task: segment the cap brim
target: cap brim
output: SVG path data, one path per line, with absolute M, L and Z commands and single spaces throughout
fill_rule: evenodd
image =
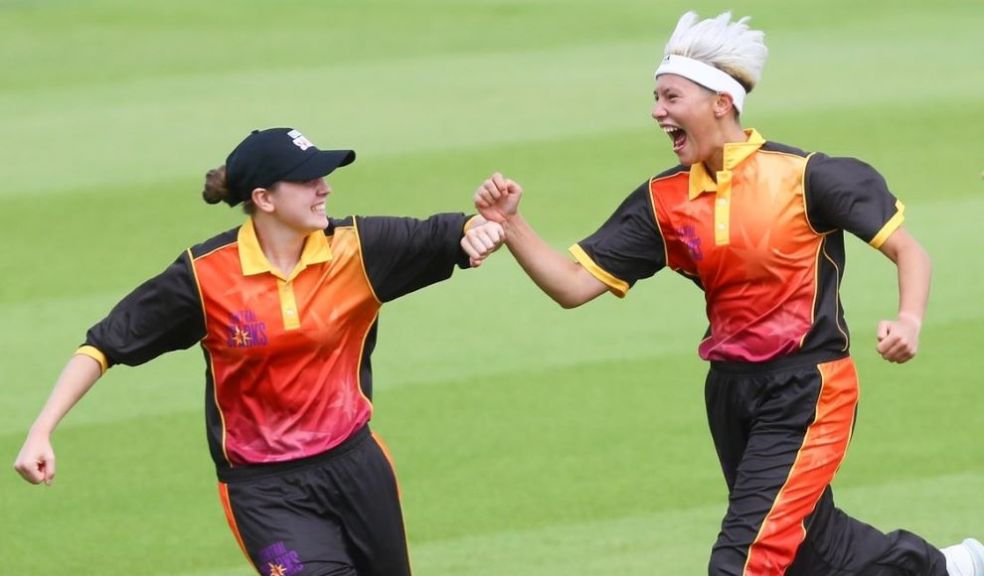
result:
M 309 158 L 283 176 L 280 180 L 302 182 L 326 176 L 336 169 L 354 162 L 356 155 L 353 150 L 319 150 Z

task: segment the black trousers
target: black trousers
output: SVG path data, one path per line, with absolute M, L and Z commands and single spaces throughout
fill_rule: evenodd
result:
M 821 363 L 805 358 L 790 358 L 770 364 L 713 363 L 706 380 L 705 397 L 710 428 L 729 491 L 729 505 L 709 563 L 710 576 L 851 575 L 947 576 L 943 553 L 918 536 L 901 530 L 887 534 L 848 516 L 835 507 L 830 484 L 845 455 L 854 426 L 858 396 L 858 379 L 853 361 L 848 357 Z
M 397 483 L 388 455 L 367 429 L 363 429 L 338 447 L 323 455 L 266 469 L 260 473 L 219 483 L 220 495 L 233 534 L 258 573 L 264 576 L 410 576 L 410 570 L 406 540 Z

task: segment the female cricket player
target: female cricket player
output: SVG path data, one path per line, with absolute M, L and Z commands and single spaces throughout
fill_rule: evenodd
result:
M 206 418 L 208 445 L 217 470 L 220 496 L 232 532 L 255 569 L 264 576 L 334 575 L 399 576 L 411 574 L 395 474 L 384 448 L 368 429 L 373 408 L 370 358 L 376 342 L 377 319 L 381 304 L 450 277 L 455 267 L 476 267 L 504 241 L 501 225 L 461 214 L 438 214 L 425 220 L 387 217 L 328 218 L 325 205 L 331 189 L 324 177 L 356 159 L 351 150 L 320 150 L 296 129 L 275 128 L 251 133 L 230 153 L 224 166 L 208 173 L 203 197 L 209 203 L 244 204 L 246 223 L 186 250 L 161 274 L 139 286 L 87 333 L 84 344 L 68 362 L 17 457 L 15 468 L 28 482 L 50 484 L 57 470 L 50 438 L 57 424 L 107 369 L 116 364 L 139 365 L 169 351 L 200 344 L 206 361 Z
M 509 249 L 535 283 L 564 307 L 576 307 L 608 291 L 622 298 L 634 283 L 668 266 L 693 281 L 705 292 L 709 328 L 699 346 L 699 355 L 711 363 L 705 389 L 709 425 L 729 491 L 729 505 L 709 560 L 710 575 L 845 574 L 935 576 L 984 576 L 984 546 L 972 539 L 941 551 L 909 531 L 884 534 L 835 508 L 830 485 L 849 445 L 858 399 L 858 381 L 838 292 L 845 262 L 844 231 L 850 232 L 880 251 L 897 265 L 900 297 L 897 318 L 879 323 L 877 350 L 887 361 L 903 363 L 915 356 L 930 285 L 930 259 L 918 242 L 903 227 L 903 208 L 874 169 L 861 161 L 811 153 L 767 140 L 754 129 L 744 130 L 740 121 L 747 94 L 756 86 L 767 56 L 763 32 L 749 29 L 744 18 L 732 23 L 730 12 L 701 22 L 693 12 L 679 20 L 655 74 L 653 116 L 681 163 L 643 182 L 596 232 L 570 248 L 574 261 L 547 246 L 517 211 L 523 189 L 515 182 L 496 173 L 477 190 L 474 201 L 482 216 L 504 224 Z

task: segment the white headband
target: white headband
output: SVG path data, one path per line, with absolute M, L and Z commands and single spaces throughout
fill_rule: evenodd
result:
M 686 57 L 672 54 L 665 56 L 655 73 L 654 78 L 664 74 L 672 74 L 684 77 L 706 88 L 716 92 L 729 94 L 736 109 L 741 114 L 746 91 L 740 83 L 731 76 L 719 69 L 700 61 Z

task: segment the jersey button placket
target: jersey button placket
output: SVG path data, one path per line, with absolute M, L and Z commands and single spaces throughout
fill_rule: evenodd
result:
M 717 187 L 714 214 L 714 221 L 715 245 L 721 246 L 729 244 L 730 232 L 730 215 L 732 172 L 728 171 L 720 171 L 716 173 L 717 179 Z
M 277 281 L 281 307 L 282 317 L 285 330 L 293 330 L 299 328 L 300 324 L 299 319 L 292 281 L 285 281 L 278 278 Z

